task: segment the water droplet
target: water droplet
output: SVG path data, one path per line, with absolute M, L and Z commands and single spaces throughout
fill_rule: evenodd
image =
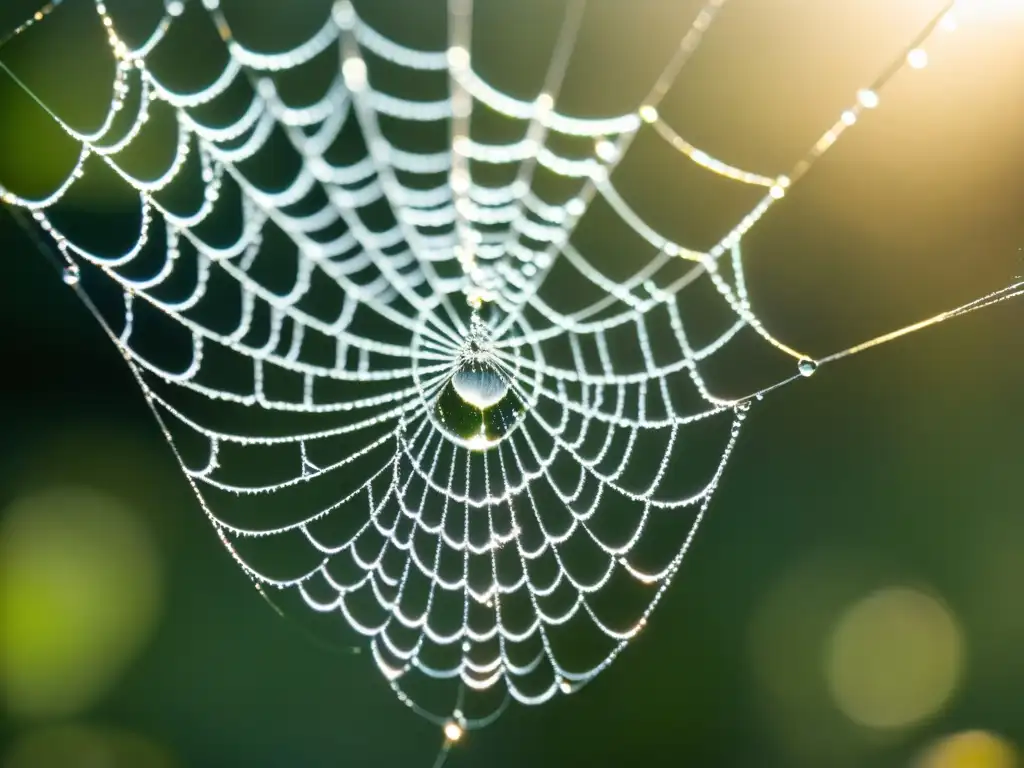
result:
M 456 392 L 464 402 L 480 410 L 485 410 L 493 406 L 502 400 L 508 392 L 509 387 L 508 383 L 502 375 L 484 365 L 471 365 L 459 371 L 452 377 L 451 382 Z
M 615 143 L 607 139 L 602 138 L 595 143 L 595 153 L 600 160 L 610 163 L 615 162 L 619 157 L 619 150 Z
M 447 722 L 444 726 L 443 731 L 446 738 L 449 742 L 456 742 L 463 736 L 463 729 L 458 723 L 453 720 Z
M 80 278 L 80 270 L 77 264 L 71 263 L 66 265 L 63 271 L 62 278 L 64 283 L 70 286 L 78 285 Z
M 565 210 L 567 214 L 574 217 L 581 216 L 586 212 L 587 205 L 583 199 L 577 197 L 567 201 L 565 205 Z
M 809 377 L 815 373 L 818 367 L 818 363 L 816 361 L 807 358 L 801 359 L 798 364 L 799 374 L 805 377 Z
M 920 48 L 916 48 L 907 53 L 907 61 L 910 67 L 914 69 L 921 69 L 927 66 L 929 61 L 928 52 Z
M 649 123 L 655 123 L 658 119 L 658 110 L 652 105 L 642 105 L 639 110 L 639 115 L 644 122 Z
M 435 423 L 447 437 L 457 444 L 474 451 L 485 451 L 495 446 L 516 427 L 523 417 L 525 407 L 504 376 L 482 361 L 473 361 L 454 374 L 438 396 L 434 408 Z
M 474 311 L 467 334 L 458 353 L 455 371 L 441 389 L 433 403 L 433 421 L 443 434 L 456 444 L 474 451 L 485 451 L 497 445 L 519 425 L 526 410 L 526 404 L 513 386 L 515 372 L 503 368 L 492 345 L 491 330 L 482 318 L 480 311 Z
M 879 95 L 874 91 L 870 89 L 863 89 L 858 92 L 857 97 L 860 104 L 867 109 L 873 109 L 879 106 L 880 100 Z

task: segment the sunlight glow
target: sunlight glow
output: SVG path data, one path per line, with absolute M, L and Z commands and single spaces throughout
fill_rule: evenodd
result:
M 991 21 L 995 20 L 1004 21 L 1011 18 L 1024 21 L 1024 0 L 958 0 L 953 11 L 949 12 L 942 20 L 942 28 L 952 30 L 957 28 L 960 22 L 967 23 L 978 21 Z

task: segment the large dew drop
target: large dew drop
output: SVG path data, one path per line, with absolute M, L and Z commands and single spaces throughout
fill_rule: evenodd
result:
M 468 404 L 482 411 L 492 407 L 501 401 L 508 393 L 509 385 L 506 379 L 495 371 L 481 367 L 467 367 L 457 372 L 451 379 L 451 384 L 461 399 Z
M 818 370 L 818 363 L 812 359 L 804 358 L 799 361 L 798 366 L 798 370 L 801 376 L 806 377 L 812 376 Z
M 524 412 L 523 403 L 511 388 L 510 380 L 483 361 L 475 360 L 467 363 L 451 377 L 437 398 L 434 408 L 435 423 L 454 443 L 475 451 L 485 451 L 495 446 L 516 427 Z

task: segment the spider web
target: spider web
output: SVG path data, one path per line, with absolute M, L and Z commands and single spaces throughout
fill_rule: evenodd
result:
M 658 115 L 657 108 L 727 1 L 711 0 L 700 9 L 648 93 L 628 113 L 598 119 L 562 114 L 556 105 L 585 9 L 583 0 L 569 0 L 540 95 L 525 101 L 494 88 L 472 65 L 472 0 L 449 0 L 447 50 L 419 51 L 391 38 L 345 1 L 324 5 L 319 29 L 291 49 L 266 54 L 238 42 L 233 17 L 216 2 L 167 2 L 152 29 L 130 44 L 113 9 L 97 0 L 94 6 L 117 66 L 109 109 L 99 129 L 84 133 L 50 112 L 78 149 L 74 170 L 54 192 L 34 200 L 0 187 L 3 202 L 29 211 L 65 261 L 64 276 L 93 310 L 122 352 L 221 540 L 259 587 L 278 587 L 365 636 L 377 666 L 404 703 L 445 728 L 448 739 L 492 721 L 511 699 L 531 705 L 577 691 L 604 670 L 642 629 L 678 570 L 718 484 L 750 407 L 773 386 L 735 399 L 714 392 L 703 372 L 710 359 L 746 334 L 800 364 L 778 387 L 853 349 L 814 362 L 770 336 L 753 312 L 743 278 L 741 239 L 863 112 L 876 106 L 880 90 L 950 17 L 936 15 L 871 88 L 864 89 L 786 176 L 737 169 L 690 144 Z M 619 194 L 612 175 L 641 131 L 652 131 L 697 167 L 758 191 L 756 203 L 711 248 L 696 251 L 661 235 Z M 93 179 L 114 179 L 132 195 L 139 212 L 130 243 L 119 249 L 89 247 L 61 207 Z M 597 210 L 638 239 L 626 267 L 600 268 L 576 235 Z M 201 87 L 175 87 L 161 72 L 160 55 L 176 36 L 194 35 L 193 47 L 217 51 L 211 75 Z M 935 322 L 1021 293 L 1017 284 L 927 322 Z M 477 125 L 497 122 L 518 138 L 497 142 L 479 139 Z M 154 146 L 171 147 L 158 173 L 137 171 Z M 714 319 L 695 332 L 687 314 L 691 305 Z

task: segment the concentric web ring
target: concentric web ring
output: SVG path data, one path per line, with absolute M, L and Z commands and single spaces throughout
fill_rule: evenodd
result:
M 590 119 L 559 112 L 558 96 L 586 8 L 583 0 L 569 0 L 540 94 L 526 101 L 497 90 L 474 68 L 472 0 L 448 0 L 448 48 L 429 52 L 406 46 L 347 2 L 324 3 L 321 24 L 299 45 L 270 54 L 245 46 L 234 32 L 245 10 L 167 0 L 144 34 L 125 32 L 116 8 L 94 1 L 116 68 L 109 109 L 99 128 L 80 132 L 41 102 L 78 150 L 73 170 L 53 192 L 35 200 L 0 186 L 4 203 L 29 212 L 63 261 L 65 277 L 107 329 L 139 383 L 214 528 L 259 588 L 278 587 L 363 635 L 377 666 L 403 702 L 442 726 L 449 740 L 493 720 L 511 699 L 531 705 L 576 692 L 608 666 L 644 626 L 677 572 L 719 482 L 750 407 L 774 386 L 736 398 L 713 392 L 702 371 L 710 359 L 746 333 L 794 363 L 793 379 L 812 374 L 820 364 L 1022 293 L 1020 282 L 927 321 L 815 361 L 773 338 L 753 311 L 743 278 L 742 238 L 866 110 L 877 107 L 882 89 L 950 20 L 952 3 L 930 22 L 871 87 L 863 89 L 785 176 L 740 169 L 691 145 L 658 114 L 659 105 L 727 2 L 712 0 L 698 10 L 651 89 L 625 114 Z M 697 251 L 658 233 L 615 186 L 614 172 L 641 131 L 651 131 L 705 171 L 760 190 L 759 200 L 711 248 Z M 118 251 L 89 244 L 63 209 L 96 178 L 118 186 L 138 207 L 131 241 Z M 625 277 L 600 269 L 575 236 L 582 220 L 599 208 L 636 236 L 640 246 Z M 178 35 L 191 35 L 213 58 L 204 85 L 175 87 L 162 72 L 161 53 Z M 695 335 L 685 313 L 692 294 L 704 290 L 723 311 L 718 326 Z M 515 127 L 518 138 L 498 143 L 480 139 L 474 126 L 489 119 Z M 140 156 L 169 148 L 159 172 L 140 172 Z M 416 81 L 415 98 L 388 88 L 396 73 Z M 45 7 L 18 34 L 49 18 L 60 3 Z

